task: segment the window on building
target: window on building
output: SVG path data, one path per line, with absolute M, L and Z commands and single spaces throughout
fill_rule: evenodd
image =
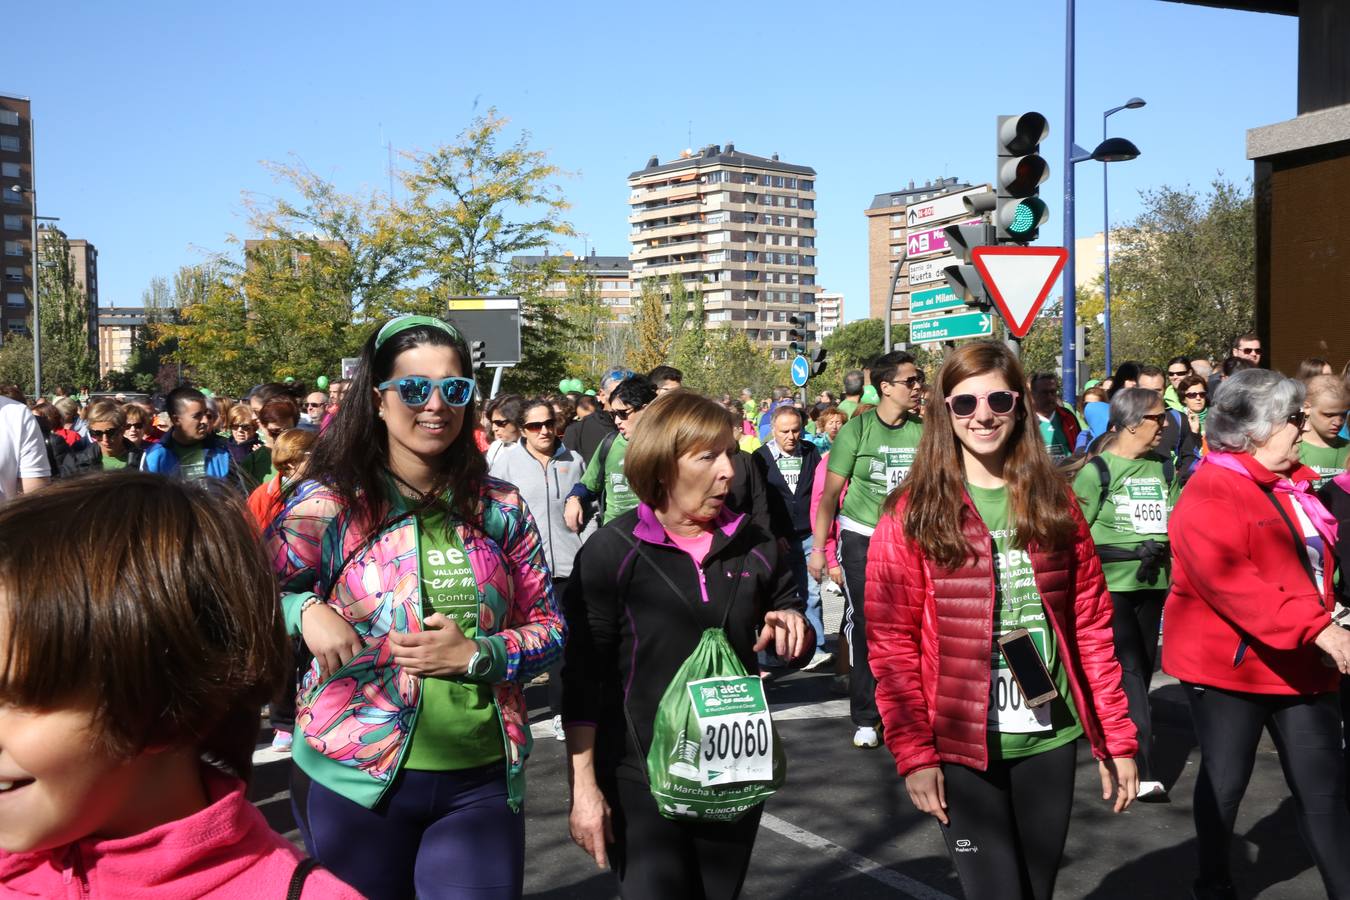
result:
M 799 190 L 810 191 L 814 189 L 813 181 L 805 179 L 801 179 L 798 183 Z
M 21 145 L 19 137 L 11 135 L 0 135 L 0 151 L 17 152 L 21 151 Z
M 21 292 L 9 292 L 6 296 L 6 304 L 11 307 L 21 307 L 25 306 L 26 302 L 25 294 Z
M 25 256 L 24 248 L 21 242 L 7 239 L 4 243 L 4 252 L 6 256 Z
M 21 174 L 21 168 L 19 163 L 11 162 L 5 162 L 0 165 L 0 174 L 7 178 L 18 178 Z
M 4 230 L 13 231 L 24 231 L 26 228 L 22 216 L 16 215 L 3 215 L 3 226 Z
M 5 280 L 9 282 L 18 282 L 22 283 L 24 281 L 25 271 L 22 266 L 7 266 L 5 269 Z
M 23 204 L 27 203 L 25 193 L 13 190 L 10 184 L 6 183 L 0 186 L 0 192 L 3 196 L 3 202 L 13 204 Z
M 809 199 L 802 199 L 799 204 L 799 207 L 803 209 L 814 209 L 814 201 Z
M 785 181 L 786 187 L 790 189 L 797 189 L 797 179 L 791 177 L 787 177 Z
M 10 110 L 0 110 L 0 125 L 17 126 L 21 123 L 17 112 Z

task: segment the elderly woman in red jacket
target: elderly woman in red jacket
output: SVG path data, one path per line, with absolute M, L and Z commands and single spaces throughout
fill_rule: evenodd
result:
M 1043 445 L 1018 360 L 1001 344 L 980 342 L 966 345 L 947 356 L 925 414 L 925 431 L 910 475 L 890 497 L 869 549 L 865 614 L 885 738 L 915 806 L 938 819 L 967 899 L 1051 896 L 1064 845 L 1072 806 L 1077 738 L 1085 735 L 1100 765 L 1103 795 L 1119 813 L 1137 794 L 1136 738 L 1114 653 L 1111 603 L 1086 522 Z
M 1342 673 L 1350 672 L 1350 633 L 1332 622 L 1335 521 L 1309 490 L 1318 475 L 1300 464 L 1298 447 L 1305 422 L 1303 384 L 1268 370 L 1250 369 L 1230 377 L 1216 393 L 1205 423 L 1210 451 L 1183 492 L 1168 527 L 1175 565 L 1164 630 L 1164 669 L 1185 684 L 1201 753 L 1194 803 L 1200 870 L 1194 893 L 1201 898 L 1235 896 L 1229 877 L 1230 838 L 1263 730 L 1270 729 L 1301 820 L 1301 830 L 1331 897 L 1350 898 L 1350 814 L 1347 810 L 1337 690 Z

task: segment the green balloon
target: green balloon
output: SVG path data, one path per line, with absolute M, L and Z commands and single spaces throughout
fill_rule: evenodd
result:
M 284 377 L 284 383 L 290 384 L 294 383 L 295 379 L 291 376 Z
M 562 379 L 558 384 L 558 389 L 560 393 L 564 393 L 568 392 L 571 381 L 570 379 Z
M 879 403 L 879 396 L 876 388 L 870 384 L 865 387 L 861 397 L 861 402 L 865 404 L 870 404 L 875 405 Z
M 589 396 L 596 396 L 596 392 L 594 389 L 590 389 L 585 391 L 585 394 Z
M 324 375 L 319 375 L 315 382 L 317 389 L 322 391 L 327 389 L 330 383 L 328 377 Z
M 213 398 L 215 395 L 211 389 L 207 388 L 203 388 L 201 392 L 205 397 L 209 398 Z

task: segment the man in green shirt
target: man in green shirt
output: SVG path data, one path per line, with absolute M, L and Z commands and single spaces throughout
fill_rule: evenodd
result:
M 837 404 L 837 408 L 847 417 L 851 417 L 860 402 L 864 387 L 864 377 L 862 371 L 854 369 L 846 373 L 843 382 L 844 399 Z
M 880 357 L 871 368 L 871 380 L 880 400 L 875 409 L 849 420 L 835 438 L 829 456 L 827 474 L 813 528 L 813 544 L 808 566 L 811 577 L 820 580 L 825 564 L 824 551 L 837 512 L 839 521 L 839 546 L 847 603 L 843 637 L 848 641 L 851 661 L 850 694 L 851 719 L 856 727 L 854 745 L 861 748 L 878 747 L 875 683 L 868 661 L 863 604 L 868 544 L 886 497 L 903 481 L 913 463 L 923 428 L 912 410 L 914 397 L 924 384 L 924 375 L 908 352 L 893 352 Z M 840 508 L 840 495 L 849 488 Z
M 644 376 L 635 376 L 620 383 L 611 394 L 608 407 L 619 433 L 605 439 L 593 454 L 579 483 L 572 488 L 565 505 L 564 514 L 567 527 L 579 534 L 585 524 L 584 501 L 600 500 L 599 514 L 602 526 L 617 516 L 637 507 L 639 500 L 629 487 L 623 471 L 623 462 L 630 439 L 643 411 L 657 396 L 656 387 Z

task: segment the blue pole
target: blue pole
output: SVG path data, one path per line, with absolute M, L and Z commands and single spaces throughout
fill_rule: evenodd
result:
M 1074 118 L 1075 0 L 1066 0 L 1065 101 L 1064 206 L 1064 242 L 1068 255 L 1063 271 L 1062 348 L 1062 374 L 1063 398 L 1067 404 L 1076 404 L 1077 392 L 1075 260 L 1076 255 L 1074 205 Z
M 1112 337 L 1110 271 L 1108 186 L 1109 164 L 1103 163 L 1104 267 L 1104 343 L 1105 371 L 1108 376 L 1112 373 Z M 1107 138 L 1107 120 L 1111 112 L 1106 112 L 1103 117 L 1103 143 Z

